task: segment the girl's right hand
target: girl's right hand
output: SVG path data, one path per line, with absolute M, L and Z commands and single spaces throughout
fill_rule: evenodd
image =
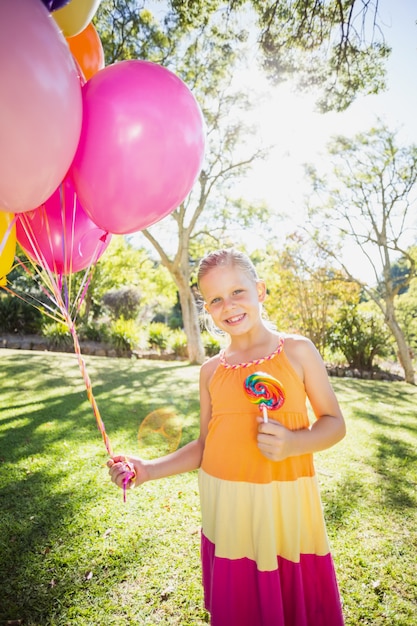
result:
M 147 475 L 145 463 L 140 459 L 132 457 L 120 456 L 115 456 L 107 462 L 111 479 L 119 488 L 132 488 L 135 486 L 139 486 L 147 480 Z M 129 480 L 129 475 L 133 471 L 135 474 L 134 480 Z

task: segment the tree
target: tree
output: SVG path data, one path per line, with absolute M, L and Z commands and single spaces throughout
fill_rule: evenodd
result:
M 237 28 L 233 32 L 231 21 L 226 26 L 222 20 L 214 17 L 204 28 L 184 33 L 168 20 L 167 30 L 169 37 L 158 36 L 159 26 L 150 17 L 148 12 L 144 11 L 138 16 L 142 20 L 146 18 L 147 29 L 154 34 L 155 44 L 151 51 L 148 40 L 146 50 L 154 61 L 163 62 L 186 82 L 197 98 L 202 108 L 207 128 L 207 147 L 205 163 L 194 189 L 185 201 L 169 216 L 153 227 L 141 232 L 157 252 L 163 265 L 168 269 L 178 290 L 184 326 L 188 342 L 189 359 L 193 362 L 202 362 L 204 358 L 204 348 L 201 340 L 195 292 L 192 286 L 193 265 L 198 259 L 204 242 L 224 240 L 226 227 L 233 221 L 246 226 L 260 217 L 267 218 L 265 207 L 248 206 L 242 201 L 231 196 L 230 191 L 238 175 L 242 176 L 251 163 L 264 154 L 264 150 L 242 147 L 242 136 L 249 131 L 239 119 L 239 110 L 249 107 L 249 96 L 233 87 L 234 69 L 242 58 L 246 34 Z M 103 38 L 113 51 L 118 49 L 120 32 L 124 32 L 119 23 L 118 28 L 110 31 L 106 22 L 102 27 L 106 34 Z M 119 11 L 118 18 L 127 17 L 132 20 L 132 13 Z M 146 51 L 139 40 L 138 56 Z M 112 16 L 106 13 L 106 21 Z M 230 44 L 231 39 L 235 42 L 235 47 Z
M 330 0 L 319 2 L 308 0 L 232 0 L 226 2 L 219 0 L 171 0 L 171 6 L 181 25 L 185 27 L 195 26 L 208 21 L 211 12 L 222 9 L 227 15 L 248 6 L 252 7 L 248 18 L 253 29 L 257 28 L 259 49 L 265 71 L 275 83 L 296 75 L 299 88 L 319 88 L 318 106 L 322 111 L 347 109 L 358 93 L 376 93 L 385 87 L 385 61 L 390 52 L 385 43 L 379 23 L 378 0 Z
M 329 330 L 332 326 L 342 305 L 355 306 L 359 300 L 359 287 L 346 281 L 344 273 L 313 253 L 311 243 L 294 234 L 288 241 L 284 250 L 278 254 L 271 246 L 256 264 L 259 273 L 267 282 L 268 292 L 265 307 L 268 317 L 277 327 L 288 332 L 300 333 L 309 337 L 323 356 L 327 347 Z
M 118 290 L 135 290 L 140 293 L 140 320 L 149 321 L 157 313 L 165 313 L 174 305 L 176 297 L 175 288 L 167 270 L 156 263 L 144 249 L 137 249 L 123 237 L 114 235 L 106 252 L 99 260 L 94 268 L 92 277 L 86 295 L 83 316 L 83 322 L 88 323 L 90 314 L 99 312 L 101 304 L 107 293 L 113 294 Z M 131 317 L 124 311 L 125 318 Z
M 396 143 L 396 135 L 381 123 L 367 133 L 361 133 L 351 139 L 344 137 L 335 137 L 329 145 L 329 151 L 333 158 L 333 175 L 320 176 L 313 166 L 307 168 L 315 191 L 321 196 L 318 204 L 309 206 L 312 228 L 320 219 L 320 225 L 313 233 L 317 245 L 340 264 L 350 279 L 360 284 L 365 293 L 374 301 L 383 313 L 385 322 L 393 335 L 398 349 L 398 356 L 407 382 L 414 384 L 414 373 L 411 350 L 397 317 L 396 296 L 409 285 L 411 280 L 416 274 L 416 261 L 406 245 L 413 219 L 412 210 L 416 203 L 417 163 L 417 146 L 399 147 Z M 351 255 L 358 255 L 372 268 L 375 278 L 374 286 L 364 283 L 349 267 L 349 262 L 343 260 L 342 246 L 350 242 Z M 393 268 L 399 256 L 407 261 L 408 269 L 399 281 L 394 277 Z M 339 246 L 335 243 L 339 237 Z
M 399 294 L 395 300 L 396 309 L 401 326 L 405 333 L 408 342 L 415 357 L 417 354 L 417 275 L 409 281 L 407 289 L 400 288 Z M 409 275 L 409 263 L 400 259 L 399 265 L 400 271 L 394 273 L 394 280 L 399 280 L 399 275 L 401 278 L 401 286 L 404 274 Z M 417 246 L 414 246 L 407 252 L 414 257 L 417 264 Z
M 364 84 L 373 85 L 372 91 L 377 90 L 383 82 L 375 83 L 375 76 L 384 76 L 379 63 L 387 52 L 383 45 L 367 44 L 364 32 L 355 31 L 353 13 L 354 0 L 344 5 L 338 0 L 331 1 L 328 8 L 316 9 L 322 3 L 300 2 L 267 2 L 251 0 L 251 11 L 242 11 L 246 3 L 240 0 L 225 2 L 219 0 L 184 2 L 171 0 L 169 9 L 158 21 L 149 9 L 149 2 L 106 0 L 101 4 L 95 20 L 105 51 L 107 63 L 129 58 L 149 59 L 167 66 L 184 79 L 201 104 L 207 125 L 208 145 L 206 163 L 193 192 L 171 217 L 163 221 L 163 236 L 170 232 L 169 243 L 161 234 L 161 225 L 145 230 L 143 234 L 157 252 L 163 265 L 170 271 L 178 290 L 191 361 L 200 362 L 204 359 L 194 295 L 191 286 L 192 270 L 203 241 L 227 241 L 227 227 L 231 220 L 249 226 L 258 218 L 266 220 L 268 215 L 262 207 L 247 206 L 237 199 L 228 197 L 228 192 L 238 176 L 242 176 L 254 160 L 262 156 L 262 150 L 242 150 L 245 129 L 238 119 L 239 108 L 247 109 L 250 95 L 231 90 L 234 69 L 244 60 L 243 49 L 249 27 L 254 30 L 257 18 L 260 31 L 260 44 L 273 77 L 282 79 L 295 70 L 305 69 L 310 77 L 320 77 L 320 84 L 330 80 L 328 93 L 338 94 L 333 103 L 328 102 L 323 108 L 345 108 Z M 335 45 L 332 60 L 327 59 L 324 51 L 338 24 L 341 29 L 340 46 Z M 344 87 L 337 91 L 334 86 L 344 75 Z M 302 54 L 307 48 L 309 63 L 301 63 Z M 362 1 L 362 14 L 368 13 L 368 2 Z M 367 69 L 364 63 L 372 53 L 373 61 Z M 237 27 L 234 18 L 244 24 L 246 28 Z M 372 78 L 370 69 L 378 68 Z M 173 251 L 174 232 L 177 246 Z M 154 3 L 155 10 L 160 6 Z

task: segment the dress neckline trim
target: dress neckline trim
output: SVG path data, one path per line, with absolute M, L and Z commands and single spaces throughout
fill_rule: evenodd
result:
M 284 343 L 284 339 L 281 337 L 279 337 L 278 345 L 276 349 L 270 354 L 264 357 L 259 359 L 255 359 L 245 363 L 231 364 L 226 361 L 225 352 L 224 348 L 220 353 L 220 364 L 227 369 L 234 369 L 245 368 L 249 367 L 253 365 L 259 365 L 265 362 L 270 360 L 276 356 L 281 353 Z

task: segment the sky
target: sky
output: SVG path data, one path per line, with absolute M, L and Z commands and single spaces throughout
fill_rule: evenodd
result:
M 280 221 L 280 228 L 289 232 L 304 220 L 304 196 L 307 188 L 304 181 L 303 163 L 310 162 L 321 168 L 326 162 L 326 144 L 332 135 L 339 134 L 351 136 L 371 128 L 379 118 L 393 130 L 398 130 L 398 139 L 406 144 L 417 143 L 417 0 L 379 0 L 379 20 L 387 43 L 392 49 L 387 65 L 387 90 L 379 95 L 359 97 L 345 112 L 321 114 L 314 111 L 314 96 L 294 92 L 288 83 L 268 91 L 268 99 L 256 116 L 260 125 L 260 132 L 266 144 L 276 144 L 266 161 L 259 163 L 245 179 L 240 188 L 245 195 L 254 199 L 265 199 L 275 214 L 288 213 L 291 217 L 285 224 Z M 267 84 L 256 79 L 259 85 L 267 88 Z M 365 276 L 362 270 L 362 278 L 370 279 Z
M 388 124 L 390 128 L 399 128 L 399 139 L 410 143 L 417 142 L 417 25 L 417 0 L 396 0 L 394 9 L 392 0 L 380 0 L 380 19 L 383 25 L 385 38 L 392 51 L 387 65 L 388 73 L 388 89 L 382 94 L 359 97 L 345 112 L 321 114 L 314 111 L 314 96 L 296 93 L 289 83 L 273 89 L 257 77 L 258 88 L 268 89 L 268 100 L 256 115 L 264 141 L 276 145 L 267 161 L 254 170 L 253 178 L 248 185 L 252 193 L 268 194 L 268 200 L 278 204 L 285 200 L 287 195 L 297 198 L 296 182 L 300 183 L 300 164 L 311 161 L 322 161 L 325 156 L 325 146 L 330 137 L 335 134 L 353 135 L 370 128 L 378 117 Z M 281 183 L 278 190 L 277 179 Z

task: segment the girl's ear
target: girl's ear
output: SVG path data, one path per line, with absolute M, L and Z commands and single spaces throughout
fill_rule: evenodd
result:
M 266 297 L 266 285 L 264 281 L 262 280 L 258 280 L 257 282 L 257 286 L 258 298 L 260 303 L 263 303 Z

